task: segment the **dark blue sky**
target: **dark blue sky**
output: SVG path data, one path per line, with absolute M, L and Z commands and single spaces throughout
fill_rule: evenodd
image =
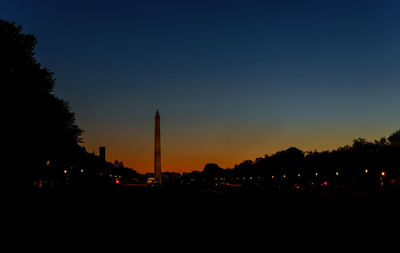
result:
M 224 167 L 292 146 L 296 146 L 305 150 L 328 149 L 351 143 L 353 138 L 362 137 L 374 139 L 389 135 L 400 126 L 400 1 L 135 1 L 33 1 L 3 0 L 0 4 L 0 18 L 22 25 L 25 33 L 33 33 L 37 38 L 36 56 L 41 63 L 55 73 L 57 95 L 69 101 L 80 125 L 85 131 L 85 144 L 89 151 L 102 144 L 108 147 L 109 159 L 121 159 L 130 166 L 142 171 L 150 171 L 152 167 L 153 119 L 156 108 L 160 109 L 162 126 L 163 166 L 168 170 L 182 170 L 201 169 L 206 162 L 216 162 Z

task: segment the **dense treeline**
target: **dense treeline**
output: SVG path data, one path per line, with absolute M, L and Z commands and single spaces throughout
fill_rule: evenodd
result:
M 2 123 L 3 131 L 2 142 L 5 148 L 2 165 L 2 172 L 5 177 L 9 187 L 21 189 L 30 188 L 33 182 L 41 187 L 44 181 L 49 186 L 56 184 L 64 184 L 74 178 L 74 182 L 78 182 L 85 178 L 86 182 L 97 181 L 100 177 L 104 178 L 109 177 L 110 171 L 116 172 L 129 178 L 140 177 L 138 173 L 123 166 L 115 166 L 86 151 L 80 144 L 82 131 L 75 122 L 75 115 L 70 109 L 68 102 L 56 96 L 53 92 L 55 81 L 53 73 L 48 69 L 44 67 L 36 60 L 34 50 L 37 40 L 32 34 L 22 33 L 22 27 L 8 21 L 0 20 L 0 65 L 1 107 L 3 118 Z
M 68 154 L 75 151 L 78 145 L 82 131 L 76 124 L 74 114 L 70 111 L 69 104 L 53 94 L 53 90 L 55 81 L 52 73 L 48 69 L 41 66 L 36 60 L 34 56 L 34 48 L 36 44 L 36 38 L 30 34 L 21 33 L 22 27 L 6 21 L 0 20 L 0 80 L 2 88 L 2 101 L 6 105 L 3 109 L 7 117 L 7 121 L 4 125 L 9 130 L 5 133 L 14 141 L 19 150 L 24 150 L 30 157 L 35 159 L 35 163 L 39 163 L 45 160 L 54 159 L 60 159 Z
M 400 130 L 391 135 L 389 138 L 383 138 L 370 142 L 361 138 L 355 139 L 352 145 L 343 147 L 330 151 L 321 151 L 305 152 L 293 147 L 259 159 L 245 161 L 237 165 L 232 169 L 224 169 L 220 168 L 215 164 L 207 164 L 202 173 L 207 182 L 212 184 L 219 183 L 225 184 L 221 180 L 225 180 L 231 184 L 237 182 L 252 184 L 257 184 L 265 188 L 275 188 L 290 190 L 294 188 L 319 188 L 324 185 L 337 188 L 341 187 L 348 190 L 360 190 L 375 191 L 379 187 L 389 183 L 399 183 L 396 181 L 400 176 Z
M 11 173 L 10 177 L 28 181 L 37 169 L 43 168 L 50 160 L 58 167 L 70 167 L 86 153 L 79 145 L 82 131 L 76 124 L 74 115 L 71 111 L 68 103 L 53 94 L 55 80 L 52 72 L 42 66 L 34 57 L 34 49 L 37 42 L 33 35 L 22 33 L 22 27 L 0 19 L 0 76 L 2 109 L 5 119 L 3 125 L 3 138 L 6 147 L 5 156 L 5 173 Z M 23 181 L 23 185 L 29 182 Z

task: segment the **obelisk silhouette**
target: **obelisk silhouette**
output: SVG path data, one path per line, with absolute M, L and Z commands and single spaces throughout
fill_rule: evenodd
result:
M 155 183 L 161 183 L 161 154 L 160 135 L 160 116 L 158 110 L 157 111 L 155 117 L 155 134 L 154 153 L 154 179 Z

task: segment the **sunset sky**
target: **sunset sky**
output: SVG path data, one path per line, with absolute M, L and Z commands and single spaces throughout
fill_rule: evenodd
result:
M 23 33 L 33 33 L 39 41 L 35 50 L 38 61 L 53 72 L 56 80 L 55 94 L 69 102 L 79 125 L 85 132 L 83 136 L 85 149 L 98 153 L 98 146 L 105 146 L 107 161 L 122 160 L 124 164 L 141 172 L 153 171 L 154 117 L 157 108 L 161 116 L 162 171 L 183 171 L 202 170 L 206 163 L 213 162 L 225 168 L 294 146 L 306 151 L 332 149 L 352 143 L 353 139 L 360 137 L 372 140 L 389 135 L 400 128 L 400 1 L 338 1 L 219 1 L 215 0 L 173 1 L 123 1 L 119 0 L 107 1 L 35 1 L 3 0 L 0 4 L 0 18 L 23 26 Z

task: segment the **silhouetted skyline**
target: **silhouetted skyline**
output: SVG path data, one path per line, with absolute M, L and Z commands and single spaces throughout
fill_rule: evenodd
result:
M 123 161 L 108 162 L 105 147 L 99 146 L 99 156 L 88 152 L 81 144 L 82 131 L 76 123 L 74 114 L 71 110 L 68 102 L 53 94 L 55 82 L 52 72 L 42 66 L 34 56 L 34 49 L 37 41 L 34 35 L 22 33 L 22 27 L 0 19 L 0 78 L 3 88 L 2 97 L 4 116 L 8 120 L 4 125 L 4 142 L 5 152 L 3 161 L 5 178 L 13 178 L 6 181 L 6 188 L 12 193 L 32 191 L 38 193 L 65 193 L 70 194 L 103 193 L 127 193 L 132 196 L 160 196 L 164 194 L 177 196 L 182 194 L 188 196 L 239 196 L 271 196 L 331 198 L 373 198 L 381 196 L 396 197 L 400 192 L 399 156 L 400 152 L 400 130 L 374 141 L 368 141 L 362 138 L 354 139 L 353 144 L 330 151 L 316 152 L 306 152 L 294 147 L 251 160 L 246 160 L 231 168 L 221 168 L 217 163 L 207 163 L 202 171 L 193 171 L 189 173 L 161 172 L 161 133 L 160 115 L 157 109 L 155 117 L 154 154 L 154 173 L 142 174 L 126 166 Z M 20 151 L 17 145 L 35 145 L 29 152 Z
M 23 26 L 23 33 L 33 33 L 38 41 L 35 51 L 36 57 L 42 65 L 55 73 L 55 94 L 69 101 L 79 126 L 85 131 L 82 137 L 87 151 L 98 150 L 99 145 L 107 147 L 107 161 L 122 160 L 125 165 L 141 172 L 153 171 L 153 114 L 158 107 L 163 113 L 163 171 L 189 171 L 202 169 L 206 163 L 213 162 L 224 168 L 295 146 L 302 150 L 331 149 L 350 144 L 357 136 L 373 140 L 394 132 L 400 125 L 399 51 L 400 5 L 399 1 L 84 1 L 30 1 L 6 0 L 1 3 L 0 17 Z

